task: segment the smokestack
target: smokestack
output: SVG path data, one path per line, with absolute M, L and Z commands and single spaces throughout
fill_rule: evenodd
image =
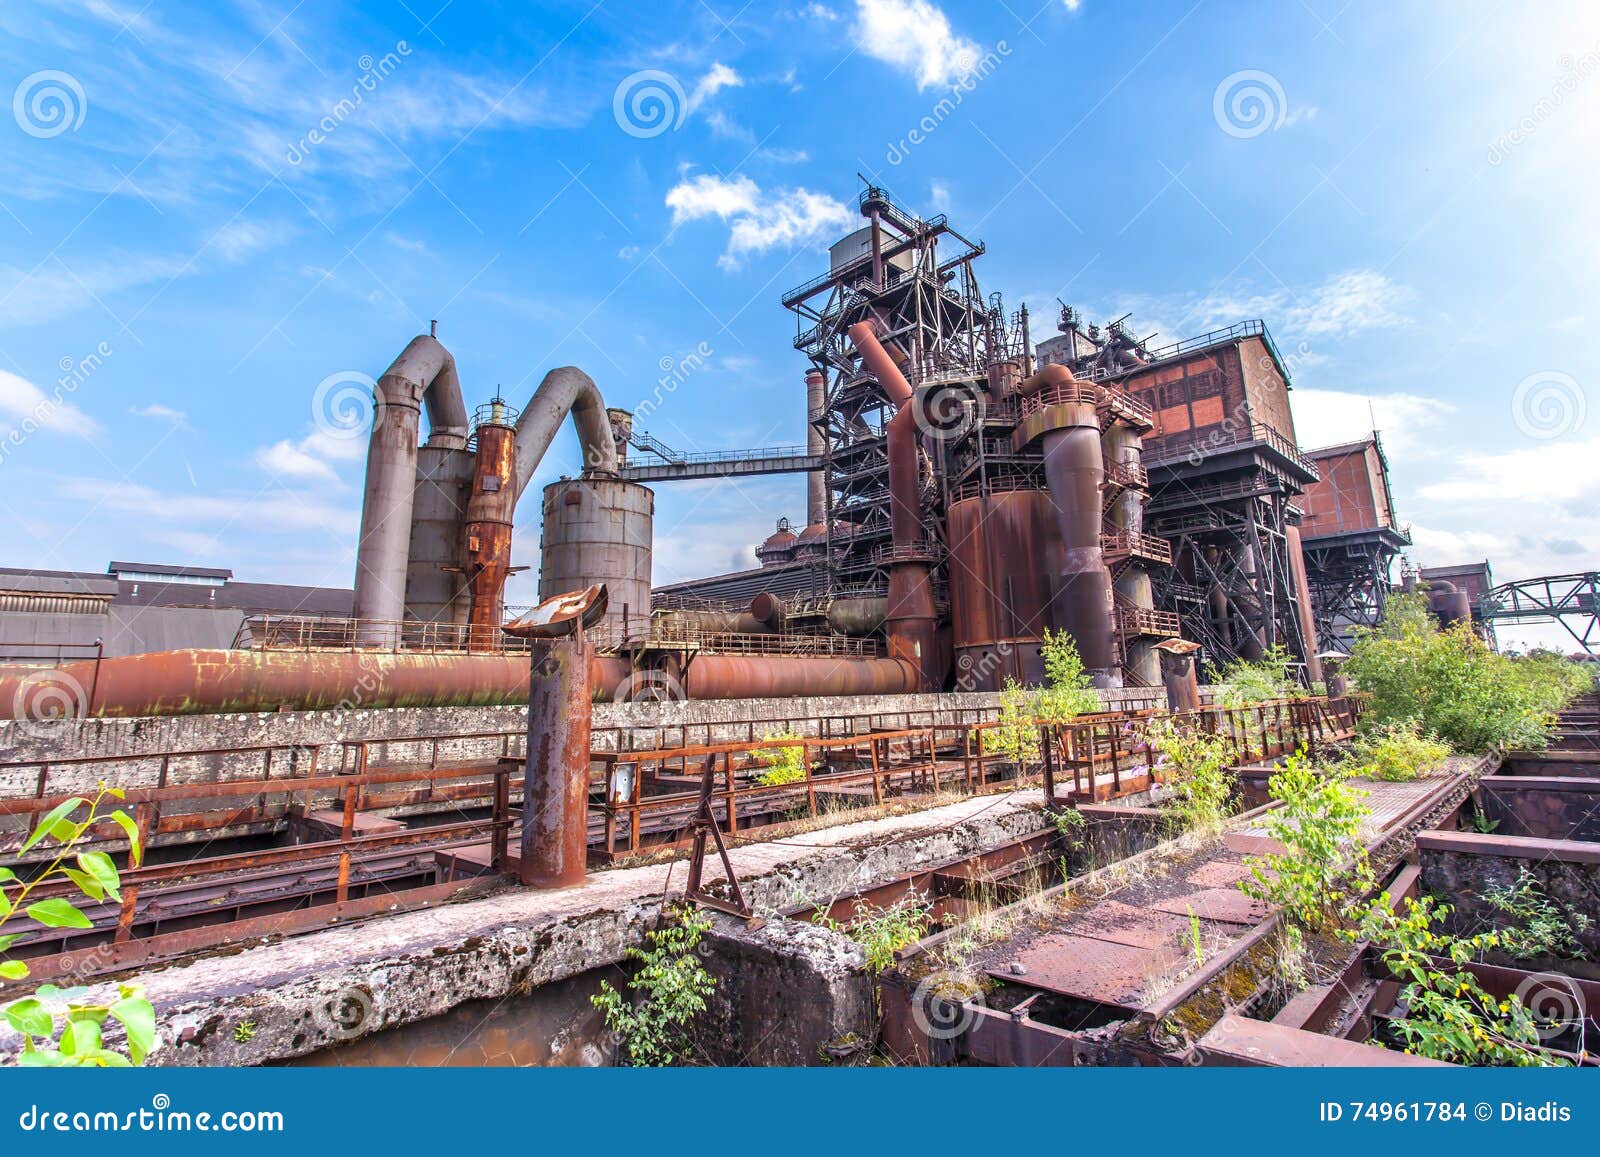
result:
M 826 403 L 826 375 L 814 367 L 805 374 L 807 405 L 807 452 L 819 456 L 825 452 L 825 438 L 819 423 Z M 806 525 L 811 526 L 825 523 L 827 515 L 826 477 L 824 470 L 818 469 L 807 475 L 807 514 Z

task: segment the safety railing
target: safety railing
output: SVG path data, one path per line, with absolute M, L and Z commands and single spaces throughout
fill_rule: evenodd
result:
M 389 620 L 301 616 L 251 615 L 242 622 L 233 642 L 234 649 L 269 651 L 369 651 L 427 653 L 451 653 L 497 651 L 527 651 L 529 640 L 506 635 L 500 628 L 453 623 L 410 620 Z
M 1102 552 L 1112 558 L 1139 558 L 1162 564 L 1169 564 L 1172 560 L 1172 546 L 1165 538 L 1129 532 L 1119 532 L 1114 534 L 1101 534 L 1100 541 Z

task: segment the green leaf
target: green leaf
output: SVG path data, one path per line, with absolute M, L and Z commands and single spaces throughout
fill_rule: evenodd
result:
M 90 1054 L 102 1048 L 102 1034 L 100 1024 L 91 1019 L 75 1019 L 69 1021 L 60 1038 L 60 1051 L 65 1056 L 78 1056 Z
M 149 1001 L 140 995 L 122 998 L 110 1007 L 110 1015 L 122 1023 L 126 1031 L 130 1055 L 134 1064 L 141 1064 L 155 1044 L 155 1015 L 153 1007 Z
M 62 1067 L 64 1062 L 60 1054 L 55 1051 L 34 1050 L 21 1054 L 18 1061 L 20 1067 Z
M 37 998 L 29 997 L 13 1002 L 4 1009 L 5 1018 L 17 1032 L 30 1036 L 50 1037 L 54 1030 L 54 1021 L 49 1011 Z
M 131 867 L 138 867 L 142 860 L 142 849 L 138 825 L 126 812 L 119 809 L 110 813 L 110 818 L 122 828 L 128 838 L 130 846 L 129 861 Z
M 72 797 L 58 805 L 43 818 L 20 849 L 19 854 L 26 853 L 30 848 L 51 831 L 57 822 L 88 801 L 80 797 Z
M 0 882 L 9 882 L 17 879 L 15 872 L 11 868 L 0 867 Z
M 3 921 L 10 914 L 13 909 L 13 904 L 10 898 L 2 891 L 0 891 L 0 921 Z
M 81 868 L 98 882 L 104 893 L 120 901 L 120 876 L 117 868 L 108 854 L 98 851 L 91 851 L 78 854 L 76 858 Z
M 89 899 L 97 902 L 104 899 L 104 891 L 99 882 L 87 873 L 68 868 L 61 868 L 61 872 Z
M 0 979 L 11 980 L 22 979 L 28 976 L 29 969 L 26 963 L 22 961 L 9 960 L 0 962 Z
M 30 904 L 26 910 L 27 915 L 37 922 L 47 927 L 64 927 L 93 928 L 92 921 L 72 904 L 63 898 L 52 898 Z

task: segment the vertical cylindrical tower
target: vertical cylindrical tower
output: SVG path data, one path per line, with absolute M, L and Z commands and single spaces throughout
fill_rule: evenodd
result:
M 500 649 L 504 586 L 511 572 L 513 520 L 516 502 L 514 414 L 497 398 L 478 422 L 475 465 L 471 494 L 467 503 L 462 557 L 469 590 L 468 647 L 474 651 Z
M 610 639 L 637 638 L 647 635 L 651 606 L 652 545 L 654 497 L 649 487 L 612 478 L 588 476 L 554 482 L 544 489 L 539 595 L 542 600 L 604 582 L 609 591 L 608 605 L 602 629 Z
M 820 424 L 826 404 L 826 375 L 814 367 L 805 374 L 807 405 L 807 452 L 819 456 L 825 452 L 825 439 Z M 827 515 L 826 472 L 819 469 L 807 473 L 807 526 L 825 523 Z
M 405 593 L 405 618 L 422 621 L 461 625 L 466 623 L 469 609 L 461 567 L 461 546 L 466 504 L 473 485 L 475 457 L 471 451 L 454 447 L 423 446 L 418 453 Z
M 1119 489 L 1105 514 L 1109 531 L 1121 534 L 1142 535 L 1144 531 L 1144 507 L 1147 498 L 1142 480 L 1142 440 L 1139 432 L 1124 422 L 1116 419 L 1107 427 L 1102 438 L 1102 450 L 1108 476 L 1116 473 Z M 1117 605 L 1137 610 L 1153 610 L 1155 605 L 1153 584 L 1148 570 L 1137 559 L 1126 562 L 1114 581 L 1114 598 Z M 1123 668 L 1139 686 L 1155 686 L 1160 679 L 1160 665 L 1152 638 L 1129 634 L 1124 637 Z

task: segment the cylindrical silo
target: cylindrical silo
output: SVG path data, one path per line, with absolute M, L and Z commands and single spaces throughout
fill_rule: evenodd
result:
M 407 619 L 464 625 L 469 611 L 461 565 L 461 543 L 467 498 L 472 488 L 475 458 L 472 450 L 425 445 L 418 450 L 415 488 L 411 515 L 410 554 L 406 570 L 405 611 Z
M 949 584 L 957 690 L 998 691 L 1009 676 L 1029 685 L 1045 681 L 1041 647 L 1044 630 L 1050 625 L 1051 577 L 1061 570 L 1062 544 L 1054 526 L 1054 510 L 1047 492 L 1036 490 L 1019 490 L 957 501 L 948 510 Z
M 609 595 L 603 630 L 618 637 L 641 637 L 648 633 L 651 603 L 653 492 L 643 485 L 605 477 L 582 477 L 554 482 L 544 489 L 539 594 L 541 601 L 598 583 L 606 583 Z

